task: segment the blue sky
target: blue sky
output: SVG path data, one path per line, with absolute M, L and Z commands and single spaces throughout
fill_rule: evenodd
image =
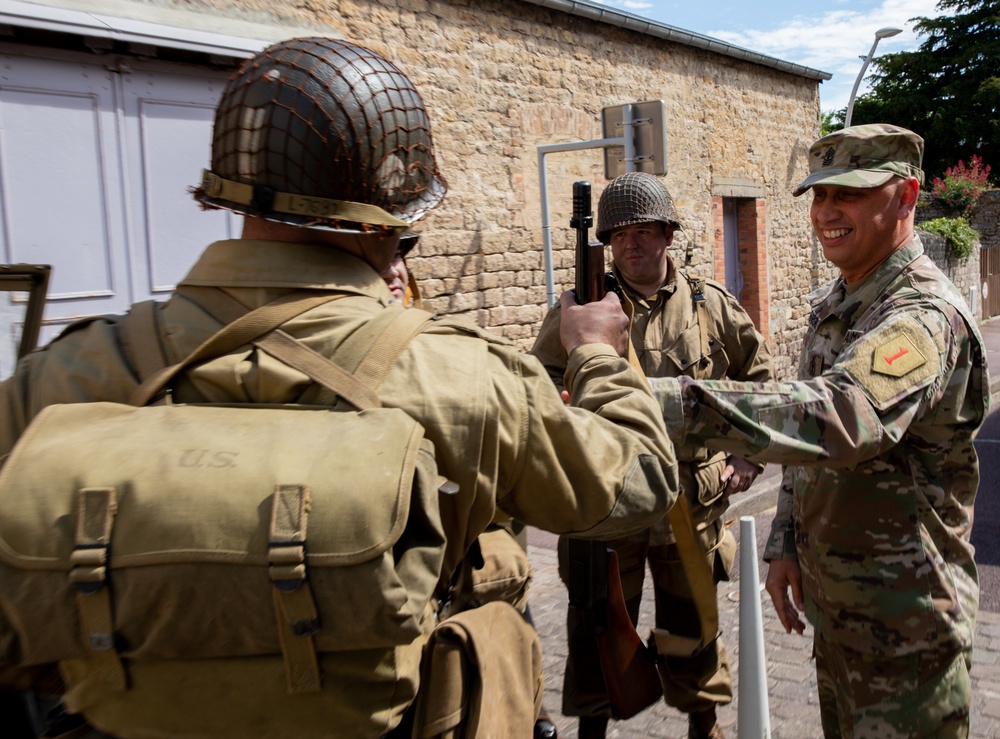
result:
M 901 35 L 880 40 L 876 54 L 916 49 L 923 40 L 914 35 L 912 19 L 919 16 L 932 17 L 938 15 L 937 0 L 737 0 L 594 0 L 603 4 L 660 22 L 723 40 L 748 49 L 830 73 L 834 76 L 820 85 L 821 109 L 825 111 L 844 108 L 864 57 L 871 48 L 876 30 L 885 27 L 903 28 Z M 858 94 L 862 94 L 866 88 L 863 82 Z

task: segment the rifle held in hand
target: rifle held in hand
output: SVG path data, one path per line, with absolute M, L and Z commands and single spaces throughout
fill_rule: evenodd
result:
M 594 629 L 604 680 L 613 717 L 617 719 L 630 718 L 658 700 L 663 693 L 657 670 L 655 652 L 643 644 L 627 612 L 619 572 L 617 554 L 602 541 L 568 540 L 568 588 L 570 605 L 586 615 L 585 621 Z M 575 290 L 577 301 L 582 304 L 602 299 L 605 293 L 604 247 L 602 242 L 589 242 L 589 230 L 593 223 L 590 182 L 576 182 L 573 186 L 573 215 L 570 226 L 576 230 L 576 271 Z

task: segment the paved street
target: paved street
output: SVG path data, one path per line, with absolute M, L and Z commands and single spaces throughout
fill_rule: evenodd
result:
M 972 676 L 975 694 L 970 736 L 974 739 L 1000 739 L 1000 524 L 1000 412 L 986 424 L 977 442 L 983 468 L 973 538 L 981 568 L 983 595 L 977 630 Z M 814 670 L 810 657 L 811 631 L 802 636 L 785 634 L 766 592 L 760 593 L 764 624 L 771 734 L 774 739 L 807 739 L 821 737 Z M 566 594 L 556 572 L 555 536 L 529 529 L 529 554 L 535 570 L 530 601 L 532 613 L 541 637 L 546 671 L 546 703 L 563 739 L 576 739 L 576 720 L 561 715 L 561 687 L 565 648 Z M 661 703 L 626 722 L 613 722 L 608 736 L 619 739 L 645 737 L 680 738 L 687 736 L 686 717 Z M 750 493 L 731 508 L 733 533 L 739 535 L 739 516 L 754 516 L 759 553 L 770 524 L 777 489 L 778 469 L 771 465 Z M 734 677 L 738 675 L 739 571 L 733 581 L 719 588 L 720 626 L 729 651 Z M 1000 317 L 982 325 L 995 378 L 993 383 L 994 407 L 1000 406 Z M 735 702 L 720 711 L 719 718 L 729 738 L 737 736 L 738 694 Z M 652 593 L 648 585 L 638 632 L 645 638 L 652 625 Z M 765 576 L 767 564 L 759 563 L 761 579 Z

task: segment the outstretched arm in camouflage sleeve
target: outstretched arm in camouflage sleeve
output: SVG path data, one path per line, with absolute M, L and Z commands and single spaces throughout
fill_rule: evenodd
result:
M 940 313 L 928 311 L 919 320 L 906 313 L 891 319 L 845 349 L 835 364 L 816 378 L 804 381 L 760 383 L 653 378 L 650 382 L 662 408 L 669 433 L 675 441 L 697 442 L 757 461 L 799 466 L 850 467 L 874 458 L 898 443 L 913 421 L 933 407 L 952 383 L 961 346 L 969 342 L 953 340 L 953 327 Z M 923 364 L 900 376 L 880 374 L 872 369 L 879 352 L 903 335 L 923 358 Z

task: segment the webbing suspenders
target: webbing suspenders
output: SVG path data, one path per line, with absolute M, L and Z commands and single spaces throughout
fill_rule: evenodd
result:
M 709 316 L 708 305 L 704 290 L 704 280 L 690 277 L 682 271 L 682 274 L 687 282 L 692 293 L 695 316 L 699 326 L 700 344 L 700 359 L 698 366 L 703 369 L 707 367 L 710 348 L 708 333 Z M 704 376 L 696 379 L 709 379 Z
M 350 371 L 299 342 L 279 327 L 309 309 L 346 296 L 332 293 L 292 293 L 252 311 L 220 288 L 183 288 L 184 295 L 224 326 L 180 362 L 170 367 L 159 338 L 160 329 L 156 304 L 150 300 L 136 305 L 125 324 L 125 346 L 142 383 L 132 394 L 129 402 L 142 406 L 156 397 L 182 369 L 250 343 L 315 380 L 327 405 L 340 397 L 359 409 L 382 407 L 376 391 L 408 343 L 429 324 L 433 315 L 417 309 L 391 308 L 381 312 L 351 338 L 355 340 L 343 349 Z M 308 491 L 303 485 L 279 484 L 272 495 L 272 511 L 269 529 L 268 568 L 289 693 L 319 692 L 321 679 L 314 637 L 321 625 L 308 579 L 306 549 L 308 515 L 310 504 Z M 102 547 L 89 545 L 94 536 L 78 537 L 79 561 L 71 577 L 102 597 L 81 602 L 81 620 L 110 687 L 125 688 L 123 669 L 113 646 L 108 650 L 113 630 L 109 596 L 106 586 L 106 552 L 114 506 L 114 496 L 99 510 L 111 510 L 107 516 L 80 515 L 78 527 L 105 532 Z M 107 499 L 90 490 L 81 492 L 81 509 L 86 499 L 95 502 Z

